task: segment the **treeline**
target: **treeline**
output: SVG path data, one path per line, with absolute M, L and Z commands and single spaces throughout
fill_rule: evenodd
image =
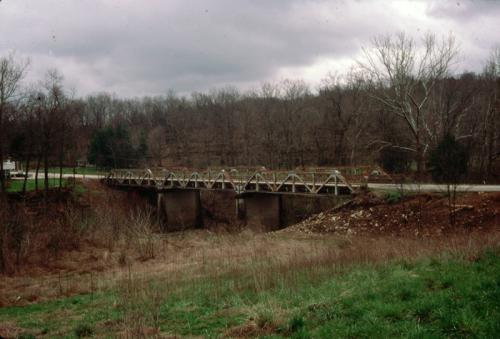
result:
M 430 151 L 447 135 L 452 135 L 468 150 L 469 172 L 486 181 L 499 174 L 500 146 L 500 54 L 498 50 L 492 52 L 481 73 L 453 74 L 452 69 L 457 59 L 458 51 L 453 37 L 439 39 L 432 35 L 425 36 L 420 43 L 402 34 L 375 38 L 354 69 L 347 74 L 328 76 L 319 88 L 313 90 L 302 80 L 286 80 L 275 83 L 266 83 L 257 89 L 243 93 L 232 87 L 215 89 L 204 93 L 194 93 L 188 97 L 169 93 L 164 96 L 124 99 L 105 93 L 79 98 L 71 94 L 56 71 L 49 72 L 43 84 L 25 89 L 20 85 L 28 65 L 12 55 L 0 58 L 0 96 L 0 160 L 10 157 L 38 171 L 47 172 L 50 166 L 73 166 L 82 159 L 101 167 L 185 166 L 191 167 L 226 166 L 265 166 L 269 168 L 293 169 L 299 166 L 330 166 L 380 164 L 388 171 L 425 173 Z

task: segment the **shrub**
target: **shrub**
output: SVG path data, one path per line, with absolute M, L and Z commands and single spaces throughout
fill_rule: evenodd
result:
M 33 334 L 23 333 L 19 335 L 15 338 L 18 339 L 34 339 L 36 338 Z
M 87 337 L 93 335 L 94 331 L 94 330 L 90 325 L 86 324 L 80 324 L 75 327 L 74 332 L 75 336 L 80 338 L 83 337 Z
M 305 323 L 305 322 L 302 316 L 296 315 L 290 319 L 288 326 L 290 332 L 296 332 L 304 327 Z
M 402 197 L 401 193 L 397 191 L 392 191 L 385 194 L 384 198 L 387 203 L 396 203 L 400 201 L 401 201 Z
M 257 326 L 260 328 L 270 327 L 274 326 L 274 318 L 273 314 L 271 310 L 259 310 L 257 314 L 256 321 Z
M 468 158 L 468 153 L 464 146 L 457 141 L 454 136 L 447 134 L 436 147 L 436 148 L 431 151 L 428 166 L 431 174 L 434 181 L 449 184 L 457 184 L 467 172 Z
M 431 151 L 428 167 L 434 181 L 446 184 L 449 207 L 449 217 L 450 225 L 455 225 L 456 187 L 467 172 L 468 160 L 469 155 L 465 147 L 458 142 L 456 140 L 453 135 L 447 134 L 437 146 L 434 150 Z
M 380 151 L 379 158 L 379 163 L 387 172 L 394 173 L 403 173 L 408 172 L 411 166 L 412 160 L 411 154 L 404 150 L 397 148 L 391 147 L 387 147 Z

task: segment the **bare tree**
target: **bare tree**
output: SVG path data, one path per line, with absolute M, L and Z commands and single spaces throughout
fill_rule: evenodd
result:
M 20 124 L 18 132 L 23 138 L 23 143 L 22 154 L 18 160 L 24 160 L 24 177 L 22 190 L 23 196 L 26 191 L 30 164 L 32 158 L 35 154 L 38 126 L 36 124 L 37 112 L 39 112 L 40 108 L 37 91 L 29 90 L 25 99 L 19 108 L 19 124 Z
M 425 35 L 422 46 L 418 46 L 413 38 L 409 37 L 403 33 L 392 36 L 383 36 L 372 39 L 372 48 L 364 48 L 364 60 L 358 62 L 362 70 L 366 72 L 373 86 L 371 95 L 394 114 L 403 119 L 411 134 L 413 141 L 412 145 L 395 145 L 384 140 L 379 141 L 383 146 L 397 147 L 414 152 L 417 165 L 417 171 L 419 175 L 423 172 L 426 153 L 429 147 L 429 139 L 433 134 L 429 121 L 431 115 L 428 108 L 430 96 L 437 82 L 446 77 L 458 54 L 458 48 L 453 36 L 439 40 L 432 34 Z
M 291 169 L 298 165 L 304 168 L 305 162 L 305 151 L 303 147 L 304 143 L 304 135 L 302 126 L 307 125 L 307 116 L 306 112 L 309 107 L 309 103 L 307 99 L 310 95 L 309 88 L 305 82 L 301 80 L 292 80 L 286 79 L 280 83 L 281 91 L 280 109 L 278 111 L 278 117 L 280 121 L 278 125 L 278 131 L 282 140 L 281 147 L 282 163 L 286 168 Z
M 256 110 L 256 119 L 252 122 L 257 125 L 256 127 L 259 146 L 259 151 L 266 155 L 263 156 L 265 165 L 274 168 L 279 167 L 280 163 L 279 159 L 277 157 L 279 147 L 278 132 L 276 127 L 278 124 L 276 113 L 279 103 L 280 89 L 278 85 L 270 83 L 265 83 L 260 90 L 258 94 L 257 92 L 254 99 L 256 102 L 254 109 Z
M 15 60 L 13 52 L 5 57 L 0 57 L 0 194 L 5 193 L 5 179 L 3 173 L 4 149 L 6 132 L 4 128 L 5 124 L 7 105 L 18 96 L 20 83 L 24 75 L 29 62 L 27 61 L 23 61 L 19 62 Z
M 62 115 L 64 111 L 63 107 L 65 100 L 65 96 L 62 89 L 62 75 L 56 70 L 49 70 L 47 73 L 45 83 L 44 85 L 46 94 L 42 97 L 43 113 L 41 130 L 42 128 L 42 135 L 41 146 L 42 158 L 44 166 L 44 196 L 46 201 L 48 195 L 49 183 L 49 177 L 48 173 L 49 169 L 49 158 L 52 154 L 54 144 L 57 132 L 64 136 L 64 118 Z M 60 170 L 60 177 L 62 177 L 62 167 Z M 63 144 L 64 144 L 63 140 L 59 141 Z
M 366 117 L 363 113 L 366 108 L 366 99 L 364 82 L 353 73 L 349 73 L 345 78 L 337 75 L 330 74 L 327 78 L 323 80 L 323 85 L 320 89 L 319 98 L 322 99 L 320 103 L 320 109 L 324 109 L 324 114 L 318 121 L 319 125 L 317 129 L 322 133 L 315 132 L 316 148 L 320 149 L 326 145 L 331 147 L 331 155 L 335 165 L 346 165 L 347 163 L 354 165 L 361 137 L 366 129 L 367 121 Z
M 487 62 L 482 75 L 483 86 L 482 89 L 484 96 L 481 107 L 482 115 L 480 131 L 478 138 L 480 142 L 481 148 L 478 153 L 480 154 L 480 168 L 485 179 L 494 174 L 494 170 L 493 165 L 496 160 L 500 158 L 500 48 L 496 47 L 492 52 Z
M 166 132 L 163 126 L 157 126 L 152 129 L 149 133 L 147 140 L 148 144 L 148 148 L 152 158 L 155 163 L 155 165 L 161 167 L 162 165 L 163 151 L 166 141 Z

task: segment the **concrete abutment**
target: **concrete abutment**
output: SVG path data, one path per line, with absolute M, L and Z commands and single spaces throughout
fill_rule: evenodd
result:
M 192 228 L 198 228 L 205 224 L 227 225 L 228 229 L 238 229 L 242 224 L 251 229 L 262 231 L 274 231 L 293 224 L 322 211 L 328 210 L 346 201 L 350 196 L 312 196 L 284 194 L 276 194 L 260 192 L 240 195 L 227 191 L 216 192 L 212 191 L 202 191 L 198 189 L 176 189 L 157 192 L 157 216 L 163 231 L 175 231 Z
M 199 190 L 194 189 L 192 190 L 168 190 L 158 193 L 157 198 L 157 209 L 158 219 L 164 231 L 175 231 L 193 228 L 198 228 L 202 226 L 200 194 Z
M 282 225 L 282 210 L 281 195 L 277 194 L 254 194 L 246 195 L 241 199 L 239 199 L 239 210 L 241 210 L 241 202 L 244 206 L 243 208 L 244 212 L 242 213 L 246 221 L 247 226 L 254 229 L 269 231 L 280 229 Z

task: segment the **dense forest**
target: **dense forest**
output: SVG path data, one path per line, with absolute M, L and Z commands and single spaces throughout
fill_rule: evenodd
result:
M 29 62 L 13 54 L 0 56 L 0 166 L 7 157 L 22 163 L 27 167 L 44 171 L 53 166 L 72 166 L 85 161 L 103 168 L 179 166 L 203 168 L 211 166 L 262 166 L 287 169 L 312 166 L 345 166 L 378 164 L 388 171 L 425 173 L 429 154 L 445 135 L 452 135 L 467 149 L 469 174 L 476 178 L 489 181 L 500 174 L 500 52 L 494 49 L 481 72 L 453 73 L 459 53 L 454 37 L 442 38 L 427 34 L 420 42 L 401 34 L 373 39 L 371 48 L 364 49 L 364 57 L 346 74 L 328 74 L 318 88 L 311 88 L 302 80 L 286 80 L 264 84 L 255 90 L 242 92 L 232 86 L 184 96 L 171 91 L 162 96 L 135 98 L 121 98 L 105 92 L 81 98 L 65 86 L 63 75 L 56 70 L 50 70 L 43 81 L 36 85 L 27 86 L 23 80 L 29 69 Z

